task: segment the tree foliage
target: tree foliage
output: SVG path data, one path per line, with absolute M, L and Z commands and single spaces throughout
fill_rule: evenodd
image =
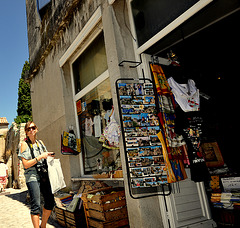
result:
M 18 101 L 17 112 L 17 116 L 14 120 L 17 124 L 24 123 L 30 120 L 32 120 L 32 110 L 31 101 L 30 88 L 30 84 L 26 82 L 25 82 L 24 78 L 27 71 L 28 72 L 30 70 L 30 66 L 28 61 L 25 61 L 25 63 L 22 70 L 21 77 L 19 81 L 18 94 Z

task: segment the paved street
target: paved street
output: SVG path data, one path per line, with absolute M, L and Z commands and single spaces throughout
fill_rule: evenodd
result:
M 0 193 L 0 227 L 3 228 L 33 228 L 30 216 L 29 204 L 26 200 L 27 193 L 27 189 L 6 189 L 6 193 Z M 48 225 L 47 223 L 47 228 L 54 228 L 52 227 L 63 228 L 52 218 L 51 218 L 50 217 Z

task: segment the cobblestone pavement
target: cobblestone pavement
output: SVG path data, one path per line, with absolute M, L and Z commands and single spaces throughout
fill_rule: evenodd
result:
M 26 199 L 27 199 L 27 189 L 13 189 L 9 188 L 8 190 L 7 188 L 5 193 L 0 193 L 0 227 L 3 228 L 33 228 L 30 215 L 30 206 Z M 59 225 L 54 218 L 54 213 L 52 213 L 52 214 L 48 221 L 47 228 L 51 228 L 55 227 L 57 228 L 61 228 L 63 227 Z

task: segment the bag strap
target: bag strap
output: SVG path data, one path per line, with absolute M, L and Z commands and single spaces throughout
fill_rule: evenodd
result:
M 27 143 L 31 153 L 32 159 L 36 158 L 35 157 L 34 152 L 33 154 L 33 149 L 32 142 L 31 144 L 29 139 L 28 138 L 25 142 Z M 39 142 L 40 143 L 43 150 L 43 151 L 47 151 L 46 150 L 41 142 L 42 141 L 38 141 L 36 139 L 37 145 L 38 143 Z M 47 167 L 48 167 L 47 164 L 46 159 L 44 159 L 43 164 Z M 37 170 L 37 164 L 36 164 L 34 166 Z M 38 149 L 39 147 L 39 151 L 41 154 L 39 146 Z
M 29 139 L 25 140 L 25 141 L 27 144 L 30 150 L 30 152 L 33 160 L 35 157 L 33 151 L 33 147 L 31 145 L 29 141 Z M 35 167 L 37 172 L 37 164 L 36 164 L 32 167 Z

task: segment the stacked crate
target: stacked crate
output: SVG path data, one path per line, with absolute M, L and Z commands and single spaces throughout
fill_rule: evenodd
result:
M 83 193 L 82 196 L 87 224 L 88 227 L 104 228 L 123 227 L 128 227 L 128 219 L 126 203 L 124 188 L 114 188 L 110 187 L 87 192 L 89 193 Z
M 86 222 L 83 210 L 83 209 L 75 211 L 77 212 L 72 212 L 65 210 L 61 208 L 55 207 L 55 212 L 57 220 L 60 225 L 64 227 L 71 228 L 79 228 L 77 227 L 85 228 L 86 226 Z

